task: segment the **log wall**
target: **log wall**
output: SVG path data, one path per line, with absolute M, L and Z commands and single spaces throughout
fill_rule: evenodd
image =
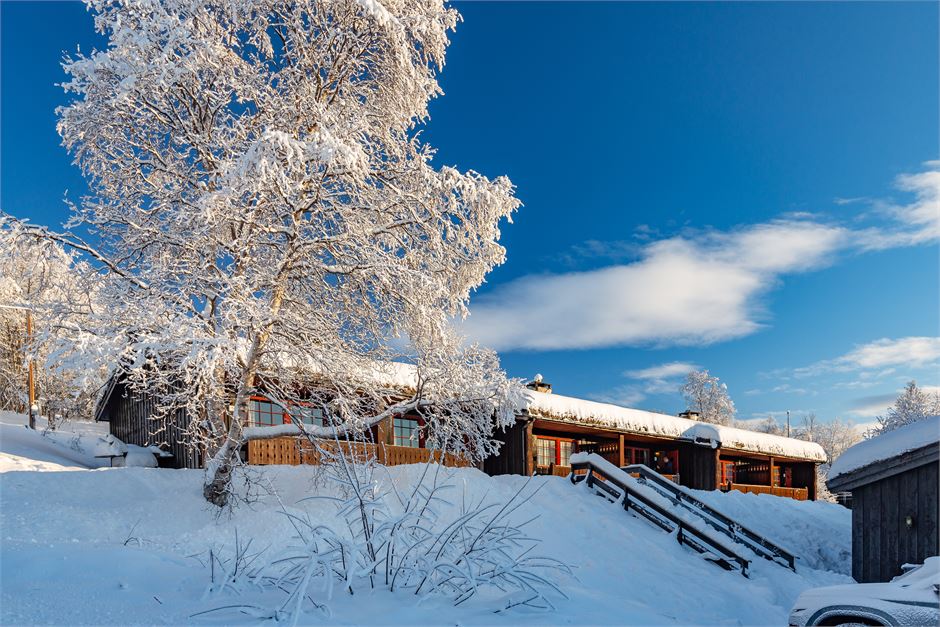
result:
M 938 554 L 938 521 L 940 505 L 938 490 L 938 463 L 934 462 L 852 489 L 852 575 L 860 583 L 888 581 L 901 573 L 901 565 L 905 563 L 922 563 L 925 558 Z M 906 520 L 909 515 L 911 519 L 910 527 Z

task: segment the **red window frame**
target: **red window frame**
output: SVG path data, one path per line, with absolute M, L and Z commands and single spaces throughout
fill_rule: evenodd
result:
M 393 445 L 411 448 L 425 448 L 425 440 L 423 428 L 425 422 L 420 417 L 406 414 L 394 416 L 392 422 L 392 441 Z M 410 427 L 410 431 L 418 437 L 414 440 L 408 440 L 415 443 L 413 444 L 399 444 L 400 438 L 399 430 L 396 426 L 396 421 L 407 421 L 415 424 Z
M 254 395 L 249 398 L 249 415 L 251 426 L 275 426 L 281 424 L 289 424 L 289 416 L 284 408 L 279 404 L 266 397 L 258 395 Z M 281 409 L 281 412 L 269 411 L 260 411 L 260 408 L 256 408 L 251 405 L 252 402 L 257 403 L 264 403 Z M 261 421 L 257 419 L 262 414 L 266 416 L 270 416 L 272 419 L 271 423 Z M 274 419 L 280 412 L 281 422 L 277 423 Z
M 721 482 L 722 486 L 728 483 L 735 483 L 736 475 L 735 461 L 720 460 Z
M 267 411 L 263 412 L 257 411 L 249 404 L 249 415 L 251 426 L 275 426 L 281 424 L 292 424 L 292 418 L 289 409 L 267 397 L 260 395 L 253 395 L 249 397 L 249 402 L 264 403 L 281 408 L 282 412 Z M 271 423 L 256 421 L 255 414 L 262 414 L 273 417 Z M 294 403 L 290 406 L 299 408 L 308 407 L 314 407 L 314 404 L 304 403 Z M 320 424 L 312 424 L 312 426 L 326 426 L 326 419 L 321 414 L 321 420 Z M 279 413 L 281 417 L 281 422 L 274 422 L 273 419 Z
M 652 455 L 649 449 L 641 447 L 636 447 L 624 446 L 624 460 L 626 465 L 637 464 L 643 464 L 650 467 L 650 459 Z M 637 460 L 641 455 L 644 460 Z
M 536 451 L 536 457 L 537 465 L 542 465 L 538 456 L 539 448 L 539 442 L 553 442 L 554 452 L 554 459 L 552 463 L 556 465 L 562 465 L 566 466 L 570 465 L 570 456 L 577 452 L 577 445 L 576 440 L 569 438 L 563 438 L 547 436 L 537 436 Z M 569 445 L 570 449 L 566 463 L 562 463 L 562 443 Z

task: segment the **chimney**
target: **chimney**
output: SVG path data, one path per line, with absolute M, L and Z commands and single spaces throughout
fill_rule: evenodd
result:
M 533 380 L 525 385 L 527 388 L 534 391 L 550 394 L 552 393 L 552 388 L 551 384 L 544 382 L 542 374 L 536 374 Z
M 678 417 L 697 421 L 701 421 L 701 414 L 697 411 L 687 410 L 678 414 Z

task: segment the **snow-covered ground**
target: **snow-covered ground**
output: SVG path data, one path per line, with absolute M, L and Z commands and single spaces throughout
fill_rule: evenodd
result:
M 260 624 L 259 619 L 232 611 L 193 616 L 200 612 L 245 600 L 205 595 L 209 582 L 208 551 L 232 553 L 236 530 L 241 544 L 252 539 L 252 551 L 273 551 L 285 545 L 293 531 L 279 504 L 328 525 L 336 524 L 335 507 L 326 501 L 300 499 L 330 492 L 313 467 L 267 467 L 257 470 L 257 479 L 268 489 L 254 502 L 221 515 L 201 498 L 202 472 L 140 468 L 106 468 L 85 453 L 101 433 L 101 425 L 73 424 L 50 437 L 24 429 L 18 416 L 0 414 L 0 608 L 1 624 L 119 625 L 186 624 Z M 497 614 L 480 598 L 455 608 L 442 598 L 419 602 L 413 594 L 358 589 L 355 596 L 336 592 L 328 604 L 333 616 L 309 615 L 302 621 L 309 624 L 380 625 L 654 624 L 785 625 L 789 608 L 802 589 L 849 582 L 850 511 L 834 504 L 800 502 L 764 495 L 697 493 L 710 504 L 803 556 L 797 573 L 757 558 L 750 579 L 719 569 L 677 543 L 673 537 L 558 477 L 537 477 L 532 483 L 543 487 L 519 514 L 520 520 L 538 514 L 528 531 L 543 541 L 537 551 L 572 564 L 575 576 L 559 580 L 569 599 L 558 599 L 553 613 L 523 610 Z M 470 497 L 507 500 L 527 479 L 515 476 L 489 477 L 474 469 L 460 469 L 452 478 Z M 379 480 L 402 486 L 415 480 L 420 466 L 391 467 Z

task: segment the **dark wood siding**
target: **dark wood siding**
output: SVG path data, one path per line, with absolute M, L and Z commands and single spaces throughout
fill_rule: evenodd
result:
M 816 488 L 817 464 L 813 462 L 792 463 L 792 487 L 805 487 L 808 491 L 808 500 L 816 500 Z
M 718 486 L 716 481 L 718 450 L 713 448 L 689 443 L 682 443 L 679 447 L 679 467 L 680 483 L 689 488 L 705 490 L 714 490 Z
M 926 558 L 938 554 L 938 518 L 940 514 L 940 494 L 938 490 L 938 475 L 940 466 L 935 461 L 852 489 L 853 577 L 860 583 L 887 581 L 899 574 L 903 563 L 921 563 Z M 912 524 L 909 528 L 906 520 L 911 516 Z
M 155 412 L 154 399 L 146 394 L 135 394 L 129 391 L 124 384 L 116 384 L 103 413 L 103 418 L 109 421 L 110 431 L 115 437 L 126 443 L 144 447 L 156 445 L 172 454 L 172 458 L 162 460 L 160 464 L 175 468 L 202 468 L 201 454 L 190 443 L 186 434 L 189 423 L 188 417 L 184 411 L 180 410 L 174 416 L 163 419 L 154 418 Z
M 503 431 L 497 431 L 494 435 L 494 439 L 503 443 L 498 454 L 484 460 L 483 471 L 490 475 L 517 474 L 522 475 L 527 474 L 526 462 L 527 458 L 527 436 L 526 423 L 518 420 L 513 426 Z

